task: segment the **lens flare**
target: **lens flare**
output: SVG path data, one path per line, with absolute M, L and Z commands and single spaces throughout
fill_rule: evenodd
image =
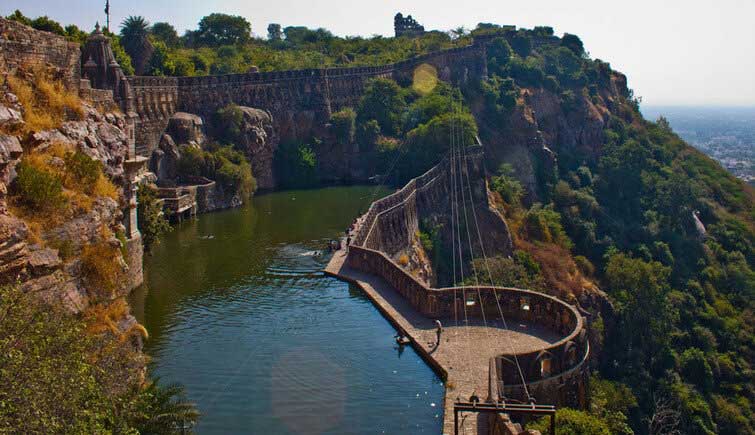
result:
M 433 89 L 437 86 L 438 80 L 438 74 L 436 68 L 431 65 L 424 63 L 414 69 L 412 88 L 421 95 L 425 95 L 433 91 Z

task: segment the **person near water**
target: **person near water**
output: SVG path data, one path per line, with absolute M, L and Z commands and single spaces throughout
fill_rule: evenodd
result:
M 440 343 L 441 336 L 442 330 L 442 325 L 440 321 L 440 320 L 435 319 L 436 331 L 436 347 L 438 347 Z

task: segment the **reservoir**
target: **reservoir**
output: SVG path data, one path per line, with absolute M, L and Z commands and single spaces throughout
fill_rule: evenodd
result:
M 196 403 L 202 416 L 195 432 L 199 434 L 437 434 L 441 431 L 444 387 L 442 382 L 410 347 L 398 348 L 394 338 L 395 331 L 359 289 L 320 273 L 329 258 L 325 248 L 329 240 L 340 237 L 355 217 L 389 190 L 372 186 L 351 186 L 260 194 L 242 208 L 203 215 L 177 225 L 145 259 L 145 285 L 133 293 L 131 301 L 135 314 L 151 333 L 145 349 L 152 359 L 151 368 L 161 383 L 182 383 L 189 400 Z

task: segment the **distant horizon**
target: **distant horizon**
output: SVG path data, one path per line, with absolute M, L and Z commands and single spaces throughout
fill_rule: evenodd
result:
M 579 35 L 591 57 L 609 62 L 614 69 L 627 75 L 630 88 L 644 100 L 643 105 L 702 107 L 755 107 L 755 55 L 755 28 L 749 21 L 755 14 L 755 2 L 744 0 L 724 0 L 692 5 L 682 0 L 636 0 L 631 8 L 609 7 L 599 0 L 575 0 L 567 4 L 554 0 L 540 0 L 502 5 L 492 0 L 472 0 L 461 6 L 427 0 L 416 0 L 405 3 L 397 1 L 358 4 L 347 0 L 325 0 L 313 7 L 311 2 L 289 0 L 251 5 L 243 0 L 185 0 L 179 9 L 172 2 L 156 0 L 132 0 L 127 3 L 114 0 L 110 2 L 112 30 L 117 31 L 122 20 L 129 15 L 141 15 L 151 22 L 169 22 L 182 34 L 188 29 L 195 29 L 201 17 L 217 12 L 243 16 L 251 22 L 253 35 L 265 37 L 268 23 L 279 23 L 284 27 L 301 25 L 311 28 L 324 28 L 339 36 L 392 36 L 394 13 L 410 14 L 429 30 L 447 31 L 461 26 L 471 30 L 480 22 L 515 25 L 520 28 L 531 28 L 539 25 L 552 26 L 558 36 L 566 32 Z M 83 30 L 91 31 L 96 21 L 104 25 L 104 0 L 69 0 L 63 4 L 57 0 L 6 0 L 0 7 L 0 15 L 7 16 L 17 9 L 31 17 L 46 15 L 64 25 L 75 24 Z

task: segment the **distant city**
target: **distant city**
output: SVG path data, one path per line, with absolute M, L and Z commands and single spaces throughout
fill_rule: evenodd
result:
M 642 112 L 646 119 L 655 120 L 662 115 L 668 119 L 674 131 L 689 143 L 721 163 L 726 169 L 737 177 L 755 186 L 755 107 L 744 108 L 730 107 L 690 107 L 668 106 L 642 106 Z

